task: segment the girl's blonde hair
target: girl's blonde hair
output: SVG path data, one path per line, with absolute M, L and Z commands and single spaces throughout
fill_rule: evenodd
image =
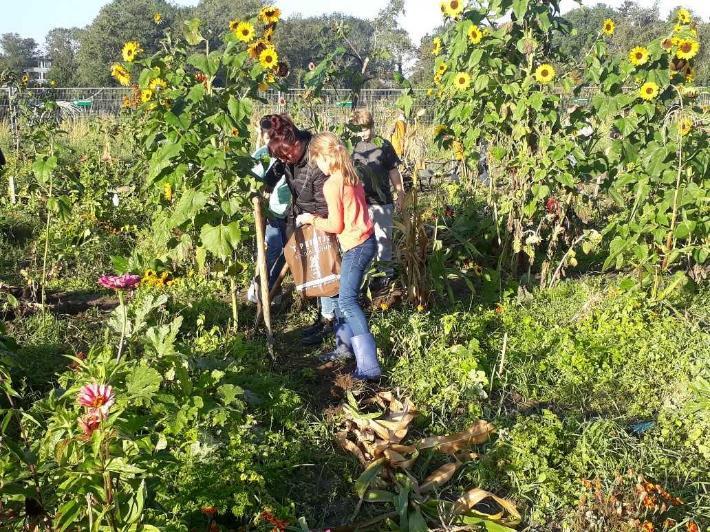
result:
M 322 158 L 330 161 L 330 174 L 338 172 L 342 173 L 346 185 L 355 186 L 360 183 L 360 179 L 355 168 L 351 157 L 342 141 L 335 135 L 329 132 L 325 132 L 317 135 L 309 142 L 309 158 L 312 164 L 315 158 Z

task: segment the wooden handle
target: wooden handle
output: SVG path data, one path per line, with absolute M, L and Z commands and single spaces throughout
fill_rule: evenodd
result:
M 257 257 L 257 264 L 260 283 L 260 291 L 261 295 L 260 300 L 264 321 L 267 331 L 268 346 L 270 355 L 273 357 L 273 339 L 270 309 L 269 278 L 266 260 L 265 245 L 265 222 L 261 206 L 260 198 L 256 195 L 252 200 L 254 207 L 254 213 L 256 229 Z

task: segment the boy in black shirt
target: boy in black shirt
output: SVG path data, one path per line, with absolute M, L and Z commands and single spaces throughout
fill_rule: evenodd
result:
M 363 183 L 369 207 L 370 216 L 373 221 L 378 247 L 376 261 L 383 263 L 380 267 L 385 276 L 385 285 L 391 278 L 394 272 L 391 266 L 392 256 L 392 237 L 394 212 L 401 210 L 404 198 L 404 191 L 401 175 L 398 168 L 401 162 L 390 142 L 374 134 L 374 120 L 371 112 L 366 109 L 358 109 L 353 112 L 351 123 L 360 128 L 360 140 L 354 147 L 353 160 Z

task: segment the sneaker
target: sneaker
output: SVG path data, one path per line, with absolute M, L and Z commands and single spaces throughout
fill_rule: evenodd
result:
M 331 320 L 329 321 L 325 321 L 316 332 L 308 336 L 304 336 L 301 341 L 301 345 L 305 347 L 309 347 L 319 345 L 327 338 L 333 333 L 333 321 Z
M 354 353 L 346 347 L 341 345 L 332 351 L 323 354 L 319 357 L 320 363 L 335 362 L 344 362 L 349 360 L 354 359 Z
M 301 336 L 304 337 L 310 336 L 320 331 L 324 324 L 325 320 L 319 313 L 314 323 L 310 326 L 306 328 L 301 331 Z

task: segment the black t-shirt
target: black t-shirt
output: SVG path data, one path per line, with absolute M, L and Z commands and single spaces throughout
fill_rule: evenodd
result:
M 368 203 L 372 205 L 389 205 L 393 203 L 393 197 L 389 175 L 390 171 L 398 167 L 401 162 L 390 142 L 380 137 L 376 137 L 369 141 L 361 141 L 356 144 L 353 155 L 353 161 L 364 186 Z

